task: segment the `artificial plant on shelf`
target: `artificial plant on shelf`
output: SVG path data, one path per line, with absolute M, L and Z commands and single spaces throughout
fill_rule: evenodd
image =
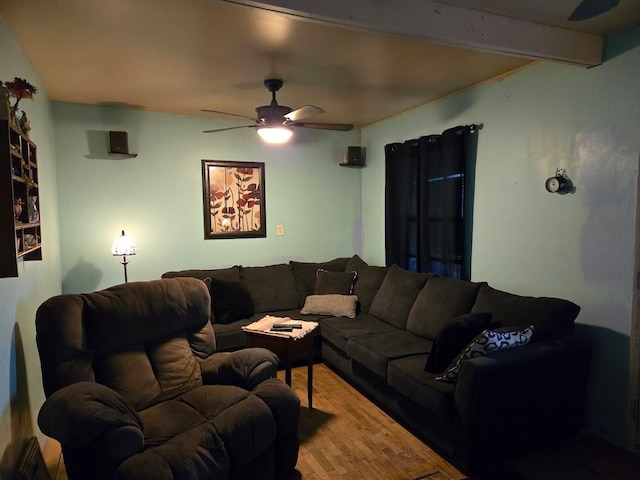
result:
M 13 81 L 5 82 L 3 86 L 7 89 L 9 96 L 15 98 L 16 100 L 14 104 L 10 106 L 10 119 L 14 125 L 19 126 L 17 117 L 19 101 L 23 99 L 32 99 L 37 92 L 37 87 L 33 86 L 27 80 L 17 77 L 15 77 Z M 23 110 L 23 118 L 22 123 L 26 123 L 27 121 L 25 114 Z

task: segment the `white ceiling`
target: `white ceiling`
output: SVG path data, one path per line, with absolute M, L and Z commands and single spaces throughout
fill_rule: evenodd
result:
M 312 103 L 327 110 L 313 121 L 344 123 L 365 126 L 527 66 L 539 58 L 591 66 L 598 63 L 602 37 L 640 24 L 640 0 L 623 0 L 611 11 L 580 23 L 565 21 L 581 0 L 347 0 L 218 1 L 209 0 L 0 0 L 0 12 L 39 74 L 51 100 L 88 104 L 111 104 L 164 112 L 199 113 L 206 108 L 253 116 L 255 106 L 268 104 L 271 97 L 263 85 L 264 78 L 279 77 L 285 82 L 277 101 L 293 108 Z M 3 72 L 5 82 L 14 78 L 12 72 Z M 243 125 L 243 120 L 224 117 Z

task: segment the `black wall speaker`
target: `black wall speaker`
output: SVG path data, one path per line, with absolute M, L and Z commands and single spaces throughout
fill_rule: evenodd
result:
M 129 154 L 128 147 L 128 139 L 127 132 L 123 131 L 109 131 L 110 147 L 110 153 L 125 154 Z
M 360 167 L 365 165 L 366 161 L 365 154 L 365 148 L 358 146 L 350 146 L 347 148 L 347 152 L 344 157 L 344 162 L 339 164 L 342 166 L 356 166 Z

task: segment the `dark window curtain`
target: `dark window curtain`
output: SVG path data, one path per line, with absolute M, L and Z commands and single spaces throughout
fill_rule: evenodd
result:
M 430 135 L 400 143 L 385 145 L 385 233 L 387 266 L 395 263 L 408 270 L 422 272 L 434 272 L 447 277 L 470 279 L 473 190 L 477 141 L 477 128 L 460 126 L 445 131 L 440 135 Z

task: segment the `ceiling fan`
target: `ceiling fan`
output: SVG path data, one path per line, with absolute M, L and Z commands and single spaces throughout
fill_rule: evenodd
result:
M 586 20 L 607 12 L 615 7 L 619 4 L 619 0 L 582 0 L 568 19 L 570 21 L 577 21 Z
M 276 93 L 283 85 L 283 79 L 266 79 L 263 83 L 271 93 L 272 99 L 269 105 L 257 106 L 255 118 L 237 114 L 207 109 L 201 110 L 205 112 L 223 114 L 252 120 L 255 124 L 207 130 L 203 133 L 218 132 L 242 128 L 255 128 L 262 139 L 269 143 L 284 143 L 291 138 L 294 128 L 306 128 L 341 131 L 349 131 L 353 129 L 353 124 L 321 123 L 300 121 L 325 112 L 322 108 L 311 105 L 306 105 L 295 110 L 278 104 L 276 98 Z

